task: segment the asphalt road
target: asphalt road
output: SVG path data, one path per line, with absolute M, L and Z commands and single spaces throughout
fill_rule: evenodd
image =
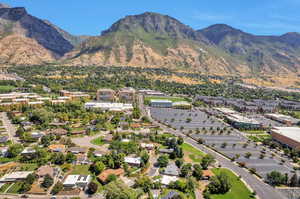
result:
M 2 112 L 1 115 L 4 127 L 6 128 L 9 138 L 13 143 L 18 143 L 20 142 L 18 137 L 16 137 L 16 133 L 17 129 L 14 124 L 13 125 L 8 117 L 6 112 Z
M 247 185 L 251 187 L 251 189 L 255 191 L 260 199 L 286 199 L 286 197 L 281 194 L 281 193 L 271 186 L 265 183 L 261 180 L 255 176 L 251 174 L 246 170 L 237 166 L 237 165 L 218 153 L 208 148 L 203 145 L 198 144 L 196 141 L 186 136 L 180 132 L 167 127 L 166 126 L 159 123 L 152 119 L 150 114 L 148 110 L 144 106 L 143 101 L 143 97 L 139 95 L 139 107 L 141 110 L 142 114 L 148 116 L 151 121 L 156 125 L 160 126 L 164 131 L 171 133 L 177 136 L 182 136 L 187 143 L 204 152 L 208 154 L 210 154 L 214 156 L 221 166 L 227 168 L 231 170 L 242 177 L 242 178 L 247 184 Z

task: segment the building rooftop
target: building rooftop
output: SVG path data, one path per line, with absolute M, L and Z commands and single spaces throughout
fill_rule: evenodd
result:
M 68 175 L 63 184 L 66 185 L 74 185 L 78 183 L 87 183 L 89 182 L 91 177 L 89 176 L 91 175 Z
M 108 169 L 104 171 L 99 175 L 98 174 L 98 179 L 103 182 L 105 182 L 107 180 L 108 176 L 113 174 L 117 176 L 119 176 L 123 174 L 124 174 L 125 170 L 124 172 L 124 169 L 120 168 L 118 169 Z
M 289 138 L 298 142 L 300 142 L 300 128 L 298 127 L 275 127 L 271 130 L 274 132 Z
M 236 122 L 247 123 L 255 124 L 259 125 L 260 124 L 257 120 L 248 118 L 238 114 L 230 114 L 230 116 L 227 116 L 228 119 Z
M 173 102 L 169 100 L 157 99 L 152 99 L 151 98 L 150 103 L 171 103 Z
M 215 108 L 215 110 L 217 110 L 225 114 L 236 114 L 237 112 L 231 109 L 227 108 Z
M 131 157 L 125 157 L 124 160 L 124 162 L 131 164 L 140 164 L 141 162 L 141 158 L 139 157 L 135 158 Z

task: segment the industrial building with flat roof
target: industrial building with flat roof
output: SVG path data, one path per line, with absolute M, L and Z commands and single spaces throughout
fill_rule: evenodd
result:
M 275 127 L 269 131 L 273 139 L 278 142 L 285 146 L 286 146 L 292 149 L 299 150 L 300 150 L 300 128 L 298 127 Z
M 235 127 L 241 129 L 258 129 L 262 127 L 261 123 L 254 119 L 251 119 L 243 116 L 239 114 L 229 114 L 231 115 L 227 115 L 226 118 L 228 122 L 229 123 Z
M 290 125 L 296 125 L 300 123 L 300 120 L 287 115 L 279 114 L 266 114 L 265 116 L 268 118 L 272 119 L 279 122 L 292 126 Z
M 129 111 L 133 110 L 133 105 L 131 104 L 117 103 L 113 103 L 95 102 L 88 102 L 86 103 L 85 104 L 85 108 L 88 109 L 99 109 L 105 111 L 112 111 L 116 112 Z
M 172 108 L 173 103 L 171 102 L 173 101 L 167 100 L 151 99 L 150 101 L 150 105 L 151 107 L 164 108 Z

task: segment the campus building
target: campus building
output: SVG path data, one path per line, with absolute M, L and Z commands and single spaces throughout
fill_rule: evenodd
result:
M 98 109 L 104 111 L 111 111 L 118 112 L 129 111 L 133 110 L 133 105 L 131 104 L 117 103 L 113 103 L 95 102 L 87 102 L 89 103 L 85 103 L 85 108 L 88 109 Z
M 278 142 L 287 147 L 292 148 L 290 149 L 300 150 L 300 128 L 298 127 L 275 127 L 269 131 L 273 139 Z
M 279 122 L 290 126 L 299 124 L 300 122 L 300 120 L 298 119 L 296 119 L 290 116 L 281 114 L 266 114 L 265 116 L 268 118 Z
M 236 128 L 241 129 L 258 129 L 262 128 L 262 127 L 261 123 L 256 120 L 248 118 L 238 114 L 229 114 L 231 115 L 227 115 L 226 118 L 227 122 Z
M 99 101 L 110 102 L 115 101 L 116 93 L 114 90 L 110 89 L 99 89 L 97 92 L 97 101 Z
M 124 88 L 122 89 L 118 92 L 119 101 L 120 100 L 122 102 L 133 102 L 135 97 L 136 90 L 132 88 Z
M 172 101 L 168 100 L 161 100 L 154 99 L 150 100 L 150 105 L 151 107 L 162 108 L 172 108 L 173 104 Z

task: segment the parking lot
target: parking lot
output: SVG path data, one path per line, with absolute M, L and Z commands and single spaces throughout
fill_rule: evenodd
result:
M 197 140 L 202 139 L 206 145 L 218 151 L 229 158 L 234 158 L 236 162 L 244 163 L 247 168 L 255 169 L 258 175 L 265 178 L 267 174 L 274 170 L 292 175 L 293 170 L 292 165 L 288 162 L 282 162 L 280 157 L 262 146 L 248 140 L 242 133 L 237 130 L 232 128 L 226 124 L 212 116 L 208 116 L 206 113 L 199 110 L 184 110 L 160 108 L 151 108 L 151 116 L 158 121 L 177 129 L 180 129 L 185 132 L 192 130 L 192 133 L 188 135 Z M 282 124 L 268 119 L 260 115 L 252 115 L 267 125 L 277 126 Z M 250 154 L 250 156 L 246 156 Z
M 213 128 L 214 129 L 221 129 L 227 126 L 226 124 L 222 123 L 203 112 L 198 110 L 185 110 L 166 108 L 151 108 L 150 110 L 152 118 L 163 123 L 171 126 L 174 128 L 179 129 L 182 127 L 184 127 L 183 131 L 202 129 L 204 128 L 209 129 Z

